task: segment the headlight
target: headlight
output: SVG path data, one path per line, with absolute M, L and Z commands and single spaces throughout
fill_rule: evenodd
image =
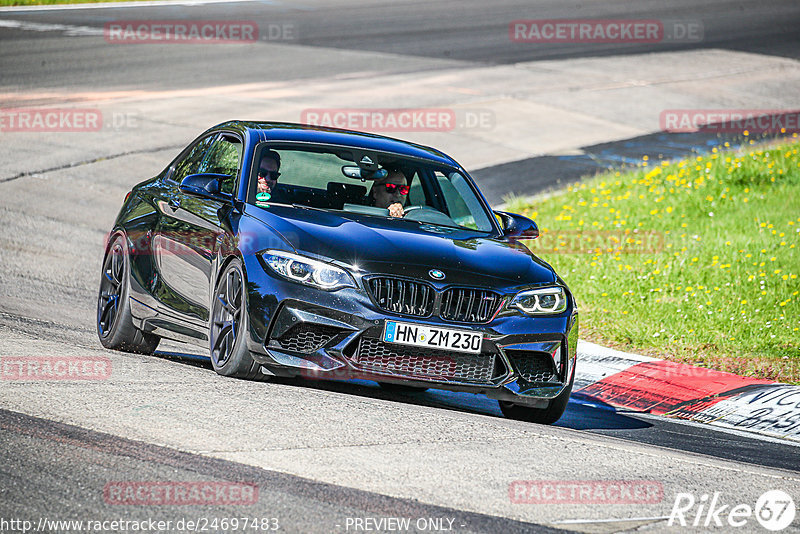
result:
M 345 287 L 356 287 L 352 277 L 344 270 L 335 266 L 309 258 L 286 252 L 268 250 L 261 254 L 267 266 L 280 275 L 290 280 L 300 283 L 308 284 L 324 290 L 333 290 Z
M 549 314 L 557 314 L 566 310 L 567 304 L 566 293 L 563 287 L 548 287 L 545 288 L 523 291 L 517 294 L 509 304 L 509 307 L 514 307 L 528 314 L 534 314 L 538 315 Z

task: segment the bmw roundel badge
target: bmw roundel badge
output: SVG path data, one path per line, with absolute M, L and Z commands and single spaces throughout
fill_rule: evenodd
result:
M 429 273 L 430 277 L 436 280 L 442 280 L 445 278 L 445 274 L 441 270 L 435 269 L 433 269 L 429 271 Z

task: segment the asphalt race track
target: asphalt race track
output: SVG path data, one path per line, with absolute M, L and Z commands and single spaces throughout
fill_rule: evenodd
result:
M 0 10 L 0 109 L 73 108 L 99 110 L 104 118 L 99 132 L 13 131 L 0 124 L 0 356 L 72 356 L 110 359 L 111 375 L 99 381 L 0 381 L 0 531 L 17 531 L 2 520 L 85 520 L 170 520 L 174 532 L 178 521 L 242 517 L 274 519 L 282 532 L 405 531 L 387 519 L 411 518 L 411 531 L 502 532 L 551 532 L 682 531 L 666 522 L 678 494 L 718 495 L 724 505 L 754 504 L 766 490 L 779 489 L 800 500 L 800 448 L 797 444 L 573 402 L 556 426 L 545 427 L 504 419 L 495 403 L 472 395 L 437 392 L 391 394 L 368 382 L 240 381 L 216 377 L 205 355 L 188 346 L 164 341 L 154 357 L 105 351 L 97 340 L 94 319 L 103 241 L 130 186 L 159 172 L 182 147 L 210 125 L 232 118 L 299 121 L 308 108 L 452 108 L 460 123 L 451 131 L 387 133 L 439 147 L 470 168 L 494 205 L 509 192 L 534 194 L 606 166 L 637 162 L 644 153 L 668 158 L 715 146 L 725 138 L 659 132 L 658 113 L 666 108 L 800 109 L 800 4 L 780 1 L 501 2 L 309 0 L 301 3 L 264 1 L 41 10 Z M 692 42 L 530 45 L 509 40 L 508 24 L 515 19 L 649 19 L 701 23 L 702 38 Z M 259 42 L 240 44 L 116 44 L 105 41 L 102 27 L 111 20 L 253 20 L 261 30 Z M 634 503 L 573 502 L 538 504 L 515 501 L 509 492 L 516 481 L 645 481 L 662 489 L 658 499 Z M 225 481 L 256 487 L 257 501 L 243 504 L 124 504 L 107 497 L 108 486 L 136 481 L 169 483 Z M 742 528 L 704 526 L 705 514 L 694 531 L 764 532 L 754 517 Z M 50 526 L 39 531 L 89 531 Z M 230 522 L 209 531 L 236 531 Z M 468 122 L 472 116 L 489 120 L 483 126 Z M 798 519 L 783 532 L 800 532 Z

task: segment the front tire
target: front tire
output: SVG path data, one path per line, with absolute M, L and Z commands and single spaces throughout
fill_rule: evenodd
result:
M 246 338 L 249 328 L 248 313 L 246 303 L 245 280 L 241 262 L 235 258 L 225 267 L 218 281 L 213 300 L 209 335 L 212 366 L 217 373 L 224 376 L 247 379 L 255 379 L 263 376 L 260 372 L 260 365 L 253 360 L 246 343 Z
M 558 396 L 551 400 L 547 408 L 540 409 L 519 405 L 505 401 L 499 401 L 500 408 L 504 416 L 510 419 L 519 420 L 534 423 L 551 425 L 558 421 L 565 412 L 574 382 L 574 368 L 569 385 Z
M 117 234 L 104 257 L 102 274 L 97 306 L 97 330 L 99 339 L 103 346 L 109 349 L 144 354 L 153 354 L 161 339 L 153 334 L 146 333 L 134 326 L 130 309 L 129 288 L 130 267 L 124 235 Z

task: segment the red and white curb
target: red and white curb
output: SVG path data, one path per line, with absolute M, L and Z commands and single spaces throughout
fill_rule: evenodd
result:
M 578 345 L 578 359 L 573 396 L 596 404 L 678 418 L 775 437 L 800 441 L 800 387 L 737 375 L 614 350 L 581 340 Z

